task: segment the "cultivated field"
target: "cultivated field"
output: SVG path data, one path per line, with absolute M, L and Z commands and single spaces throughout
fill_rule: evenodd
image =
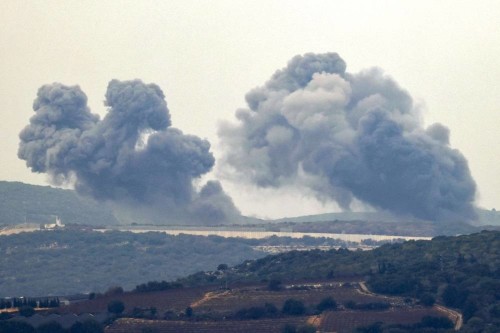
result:
M 286 300 L 291 298 L 301 300 L 306 306 L 313 307 L 320 303 L 325 297 L 331 297 L 341 303 L 349 301 L 354 301 L 360 303 L 387 301 L 386 297 L 365 294 L 361 292 L 357 284 L 328 283 L 323 282 L 321 283 L 312 283 L 286 286 L 283 290 L 277 291 L 271 291 L 264 287 L 253 287 L 241 288 L 224 291 L 218 291 L 207 294 L 204 298 L 194 303 L 193 308 L 199 312 L 220 312 L 235 311 L 253 306 L 262 306 L 266 303 L 272 303 L 280 309 Z
M 87 313 L 106 312 L 108 303 L 113 300 L 119 300 L 123 302 L 125 306 L 125 313 L 129 313 L 135 308 L 146 308 L 155 307 L 160 314 L 169 311 L 184 312 L 186 308 L 198 300 L 203 298 L 205 294 L 216 288 L 212 286 L 210 287 L 182 288 L 156 292 L 132 293 L 126 293 L 99 297 L 95 299 L 82 302 L 75 303 L 68 306 L 61 307 L 56 310 L 60 313 L 76 313 L 74 314 Z
M 286 324 L 300 325 L 313 324 L 320 332 L 352 332 L 356 327 L 369 325 L 378 322 L 389 324 L 411 324 L 419 322 L 424 316 L 447 316 L 455 322 L 457 318 L 451 318 L 449 314 L 439 307 L 425 308 L 407 303 L 401 298 L 376 295 L 371 293 L 361 284 L 357 282 L 322 281 L 283 286 L 281 290 L 271 292 L 266 285 L 241 285 L 230 290 L 221 290 L 214 286 L 191 288 L 183 288 L 157 292 L 131 293 L 103 296 L 93 300 L 78 303 L 57 309 L 61 313 L 106 312 L 109 301 L 120 300 L 126 305 L 123 317 L 106 328 L 106 333 L 136 333 L 153 332 L 157 333 L 232 332 L 244 333 L 249 332 L 281 332 Z M 254 307 L 263 308 L 266 303 L 273 303 L 279 311 L 271 317 L 264 316 L 254 320 L 237 320 L 235 315 L 239 310 Z M 307 313 L 300 316 L 291 316 L 279 312 L 288 298 L 302 301 L 306 308 Z M 390 308 L 384 311 L 355 310 L 345 307 L 349 302 L 359 304 L 390 303 Z M 332 297 L 338 304 L 337 311 L 327 311 L 314 317 L 316 306 L 327 297 Z M 134 318 L 124 318 L 133 313 L 134 308 L 150 309 L 155 307 L 156 311 L 152 317 Z M 187 307 L 191 307 L 194 314 L 188 318 L 185 313 Z
M 329 311 L 322 314 L 319 321 L 319 329 L 323 332 L 352 333 L 356 327 L 369 325 L 378 322 L 382 322 L 386 324 L 413 324 L 419 322 L 424 316 L 443 316 L 443 314 L 434 308 L 409 308 L 405 309 L 401 309 L 385 311 Z

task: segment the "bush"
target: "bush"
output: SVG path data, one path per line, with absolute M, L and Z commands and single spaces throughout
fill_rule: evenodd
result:
M 224 271 L 228 269 L 228 265 L 226 264 L 220 264 L 217 266 L 217 270 L 220 271 Z
M 235 318 L 240 319 L 258 319 L 266 317 L 273 317 L 279 312 L 275 305 L 270 303 L 266 303 L 263 307 L 261 306 L 257 306 L 248 308 L 244 308 L 235 313 Z
M 268 284 L 268 289 L 272 291 L 278 291 L 282 289 L 282 282 L 279 280 L 275 279 L 271 279 Z
M 109 287 L 107 291 L 105 293 L 106 296 L 110 296 L 123 294 L 124 292 L 123 288 L 120 286 L 111 286 L 113 287 Z
M 104 330 L 101 324 L 94 320 L 90 319 L 83 322 L 84 323 L 78 322 L 77 322 L 71 326 L 70 331 L 70 333 L 104 333 Z
M 235 314 L 236 318 L 241 319 L 253 319 L 253 320 L 262 318 L 266 315 L 266 311 L 264 307 L 251 307 L 249 308 L 241 309 Z
M 170 283 L 165 281 L 157 282 L 159 281 L 150 281 L 144 284 L 137 285 L 134 291 L 139 292 L 144 292 L 161 291 L 179 288 L 182 288 L 183 286 L 181 283 L 173 282 Z
M 21 333 L 35 333 L 35 329 L 29 324 L 21 321 L 17 321 L 15 320 L 13 321 L 0 321 L 0 333 L 14 333 L 12 332 Z
M 0 321 L 5 320 L 11 319 L 12 317 L 12 315 L 10 313 L 6 312 L 0 312 Z
M 266 312 L 269 316 L 273 316 L 277 314 L 278 313 L 278 309 L 274 304 L 270 303 L 265 303 L 264 307 L 266 311 Z
M 428 307 L 430 307 L 434 305 L 436 300 L 435 300 L 434 296 L 428 293 L 425 293 L 420 296 L 420 303 L 425 306 Z
M 40 325 L 36 330 L 37 333 L 66 333 L 66 332 L 62 326 L 57 322 L 55 321 L 50 321 L 52 322 L 45 323 Z
M 293 299 L 287 299 L 284 304 L 282 309 L 282 313 L 289 315 L 298 316 L 303 315 L 306 311 L 306 309 L 303 302 L 299 300 Z
M 35 310 L 32 306 L 26 305 L 27 306 L 22 306 L 19 310 L 19 314 L 22 316 L 26 317 L 30 317 L 34 315 L 35 314 Z
M 318 305 L 317 306 L 317 310 L 321 312 L 325 311 L 326 310 L 334 310 L 337 308 L 337 304 L 335 300 L 331 297 L 327 297 L 323 299 L 322 299 Z
M 109 302 L 107 307 L 108 311 L 109 312 L 118 315 L 122 313 L 124 311 L 125 307 L 123 302 L 119 300 L 114 300 L 110 302 Z

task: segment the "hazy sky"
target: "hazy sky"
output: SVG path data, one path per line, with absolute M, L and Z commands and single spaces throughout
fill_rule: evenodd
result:
M 294 55 L 310 52 L 337 52 L 347 62 L 347 71 L 353 73 L 374 66 L 380 67 L 412 95 L 417 103 L 423 105 L 425 125 L 440 122 L 451 129 L 451 145 L 465 155 L 478 186 L 478 205 L 487 208 L 500 208 L 500 28 L 500 1 L 187 1 L 35 1 L 3 0 L 0 4 L 0 98 L 1 120 L 0 124 L 1 154 L 0 180 L 21 181 L 34 184 L 47 184 L 45 175 L 34 175 L 17 156 L 18 135 L 33 114 L 32 105 L 38 88 L 45 83 L 59 82 L 69 85 L 78 84 L 87 95 L 92 111 L 102 115 L 106 112 L 103 102 L 107 84 L 112 79 L 127 80 L 137 78 L 158 84 L 165 93 L 174 126 L 186 132 L 210 140 L 215 157 L 219 156 L 217 129 L 220 121 L 234 121 L 235 110 L 245 106 L 244 95 L 252 88 L 262 85 L 278 69 L 283 68 Z M 319 213 L 334 210 L 335 204 L 317 202 L 300 189 L 260 190 L 220 178 L 225 165 L 218 165 L 209 178 L 219 178 L 243 214 L 272 217 Z

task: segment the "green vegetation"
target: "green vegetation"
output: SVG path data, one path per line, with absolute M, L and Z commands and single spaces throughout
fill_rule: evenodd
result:
M 0 323 L 0 333 L 35 333 L 35 330 L 30 324 L 19 321 L 11 321 L 1 320 Z
M 165 290 L 178 287 L 174 282 L 168 282 L 195 272 L 211 270 L 217 267 L 217 271 L 208 273 L 200 273 L 201 280 L 213 283 L 222 283 L 220 279 L 231 273 L 228 265 L 234 265 L 248 259 L 253 259 L 265 256 L 263 252 L 254 250 L 254 246 L 320 246 L 335 246 L 346 242 L 332 239 L 305 237 L 301 239 L 286 237 L 271 237 L 267 239 L 247 239 L 212 236 L 207 237 L 186 235 L 173 236 L 158 232 L 138 233 L 113 231 L 98 232 L 67 229 L 65 230 L 42 231 L 4 236 L 0 236 L 0 267 L 10 267 L 0 271 L 0 297 L 63 295 L 81 293 L 102 292 L 112 286 L 120 286 L 128 291 L 135 287 L 139 291 Z M 149 284 L 139 284 L 148 281 L 164 280 Z M 279 285 L 269 285 L 273 288 L 279 288 Z
M 110 210 L 106 206 L 91 199 L 79 196 L 73 191 L 54 188 L 47 186 L 38 186 L 25 184 L 18 182 L 12 182 L 0 181 L 0 219 L 0 225 L 14 225 L 24 223 L 33 223 L 37 224 L 54 223 L 56 215 L 66 224 L 105 225 L 111 225 L 119 223 Z
M 109 301 L 107 308 L 108 312 L 117 315 L 121 314 L 125 309 L 125 306 L 123 302 L 119 300 L 114 300 L 110 302 Z
M 46 323 L 40 325 L 36 330 L 36 333 L 66 333 L 67 331 L 58 323 L 54 321 Z
M 66 329 L 61 326 L 57 321 L 52 321 L 45 323 L 41 324 L 35 328 L 28 323 L 22 321 L 14 320 L 0 320 L 0 333 L 103 333 L 104 329 L 102 325 L 92 320 L 87 320 L 83 322 L 76 322 L 70 327 Z
M 273 304 L 267 303 L 263 306 L 253 306 L 248 308 L 244 308 L 237 311 L 234 316 L 235 319 L 244 320 L 255 320 L 263 318 L 272 318 L 277 316 L 279 312 L 277 307 Z
M 28 305 L 24 305 L 19 308 L 19 314 L 24 317 L 30 317 L 34 315 L 35 314 L 35 310 L 33 306 Z
M 169 283 L 171 282 L 162 281 L 160 282 L 156 281 L 151 281 L 144 284 L 137 285 L 135 289 L 136 292 L 146 292 L 161 291 L 178 288 L 182 288 L 182 284 L 174 282 Z
M 289 299 L 285 301 L 285 302 L 282 309 L 282 313 L 288 315 L 299 316 L 305 314 L 306 310 L 306 308 L 303 302 L 299 300 L 295 299 Z
M 321 301 L 317 306 L 317 310 L 321 312 L 328 310 L 333 310 L 337 309 L 337 304 L 335 300 L 330 296 L 321 300 Z
M 337 277 L 357 276 L 366 280 L 373 291 L 378 293 L 401 296 L 419 299 L 422 304 L 427 305 L 435 301 L 458 310 L 463 314 L 465 332 L 472 331 L 472 326 L 488 328 L 489 332 L 500 332 L 500 232 L 492 231 L 484 231 L 477 234 L 455 237 L 437 237 L 430 241 L 411 241 L 403 243 L 384 245 L 372 251 L 351 251 L 344 249 L 325 251 L 316 250 L 304 252 L 294 251 L 246 262 L 233 268 L 229 274 L 229 280 L 261 281 L 271 277 L 285 281 L 307 279 L 324 279 L 331 275 L 331 271 Z M 203 280 L 200 276 L 194 275 L 183 280 L 185 284 Z M 371 304 L 374 308 L 381 309 L 385 304 Z
M 127 232 L 96 232 L 69 230 L 58 230 L 26 233 L 0 237 L 0 266 L 7 269 L 0 269 L 0 297 L 67 295 L 80 293 L 101 292 L 112 286 L 120 286 L 128 291 L 137 286 L 138 289 L 158 289 L 175 287 L 175 284 L 164 283 L 136 286 L 145 281 L 164 280 L 169 281 L 198 271 L 214 269 L 221 261 L 233 265 L 243 260 L 257 258 L 266 254 L 254 251 L 251 246 L 234 239 L 185 235 L 173 236 L 162 233 L 148 233 L 138 234 Z M 215 282 L 218 276 L 212 275 Z

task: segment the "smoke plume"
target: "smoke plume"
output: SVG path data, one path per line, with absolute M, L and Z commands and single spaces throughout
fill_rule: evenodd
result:
M 333 200 L 347 211 L 355 198 L 375 208 L 401 215 L 436 221 L 470 220 L 475 218 L 473 203 L 475 197 L 476 185 L 470 174 L 467 162 L 463 155 L 449 146 L 449 130 L 439 123 L 426 128 L 422 126 L 420 110 L 415 107 L 409 94 L 379 69 L 370 69 L 354 74 L 346 72 L 346 63 L 335 53 L 309 54 L 294 57 L 284 69 L 279 70 L 262 86 L 252 90 L 245 96 L 249 108 L 236 111 L 237 124 L 223 124 L 218 131 L 225 149 L 224 163 L 240 176 L 261 187 L 277 187 L 292 183 L 306 185 L 321 200 Z
M 183 134 L 180 130 L 171 127 L 171 121 L 164 94 L 157 85 L 144 83 L 138 80 L 121 82 L 113 79 L 108 86 L 105 103 L 109 110 L 102 120 L 87 108 L 87 97 L 78 86 L 69 87 L 58 83 L 41 86 L 32 108 L 37 113 L 30 119 L 30 123 L 20 134 L 19 158 L 24 159 L 33 172 L 47 173 L 54 183 L 74 183 L 76 191 L 127 208 L 136 215 L 152 219 L 156 222 L 181 222 L 215 224 L 229 221 L 240 216 L 230 197 L 225 194 L 219 183 L 210 181 L 198 192 L 193 185 L 193 181 L 210 171 L 214 164 L 209 142 L 195 136 Z

